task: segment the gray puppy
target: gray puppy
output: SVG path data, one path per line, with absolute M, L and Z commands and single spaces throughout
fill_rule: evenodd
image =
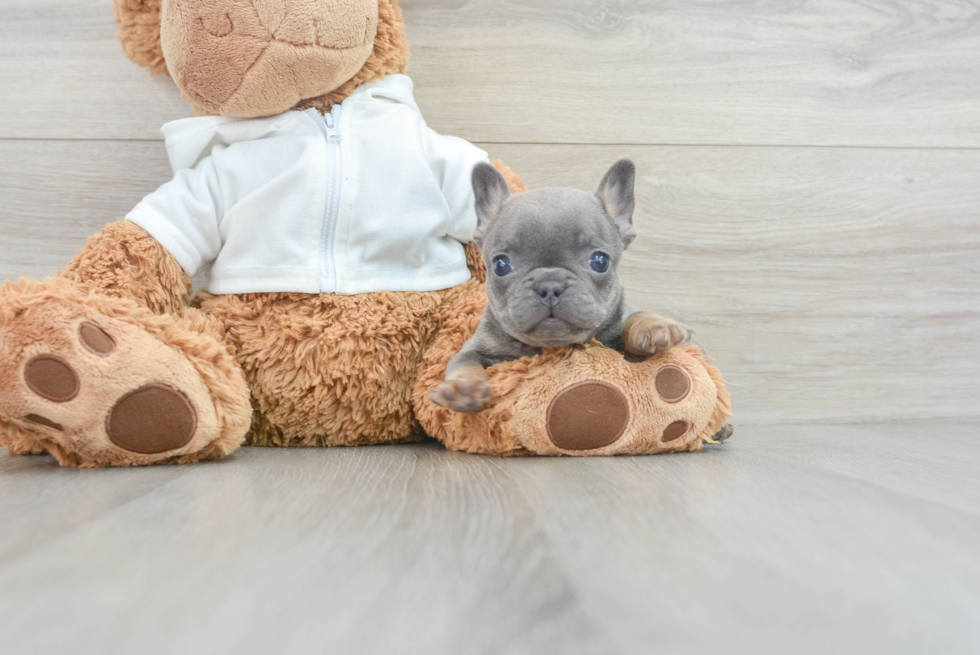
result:
M 446 380 L 429 393 L 435 403 L 459 412 L 479 411 L 491 397 L 485 367 L 541 353 L 541 348 L 582 343 L 594 338 L 611 348 L 646 357 L 690 340 L 691 331 L 676 322 L 647 312 L 636 312 L 627 302 L 617 271 L 622 254 L 636 235 L 633 225 L 635 165 L 629 160 L 620 160 L 606 173 L 595 195 L 574 189 L 552 188 L 531 191 L 512 196 L 503 177 L 489 164 L 478 164 L 472 175 L 478 221 L 475 242 L 481 247 L 488 273 L 487 285 L 488 304 L 477 331 L 448 365 Z

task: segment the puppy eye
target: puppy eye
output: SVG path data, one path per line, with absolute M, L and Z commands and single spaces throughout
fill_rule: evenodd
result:
M 503 255 L 499 255 L 493 259 L 493 268 L 496 275 L 502 277 L 511 273 L 513 269 L 511 261 L 507 256 Z
M 610 262 L 609 255 L 600 251 L 592 253 L 590 260 L 590 266 L 592 270 L 598 273 L 603 273 L 607 272 L 610 266 Z

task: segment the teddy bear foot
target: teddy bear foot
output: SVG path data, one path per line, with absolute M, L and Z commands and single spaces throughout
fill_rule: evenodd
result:
M 531 416 L 521 397 L 515 405 L 514 428 L 524 448 L 543 454 L 586 455 L 644 454 L 698 450 L 703 442 L 715 442 L 729 437 L 732 431 L 725 421 L 730 416 L 727 391 L 717 370 L 706 361 L 699 348 L 691 346 L 672 348 L 654 357 L 642 358 L 621 355 L 607 349 L 594 349 L 590 358 L 584 351 L 574 354 L 563 366 L 559 366 L 553 379 L 543 382 L 542 390 L 551 396 L 546 414 L 529 422 L 521 417 Z
M 143 465 L 164 462 L 188 462 L 225 455 L 241 444 L 249 423 L 248 391 L 243 378 L 226 347 L 200 329 L 208 327 L 203 316 L 178 317 L 154 315 L 132 301 L 84 294 L 65 281 L 56 279 L 43 282 L 24 281 L 0 287 L 0 443 L 13 453 L 35 453 L 43 449 L 56 457 L 62 465 L 89 467 Z
M 729 393 L 720 372 L 697 346 L 677 346 L 651 357 L 638 357 L 593 344 L 584 347 L 547 351 L 539 356 L 497 365 L 487 370 L 493 397 L 482 412 L 462 415 L 431 402 L 418 404 L 417 412 L 425 429 L 452 449 L 498 455 L 547 455 L 588 456 L 633 455 L 692 451 L 729 437 L 733 432 L 727 421 L 731 414 Z M 421 380 L 420 387 L 442 372 L 434 367 Z

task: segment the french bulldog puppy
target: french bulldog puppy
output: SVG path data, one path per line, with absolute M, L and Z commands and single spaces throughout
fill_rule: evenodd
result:
M 612 166 L 603 179 L 596 194 L 565 188 L 545 188 L 512 196 L 503 177 L 490 164 L 478 164 L 472 175 L 478 221 L 474 240 L 480 246 L 488 272 L 487 284 L 488 304 L 477 330 L 448 365 L 446 380 L 429 392 L 433 402 L 461 413 L 479 411 L 491 397 L 485 367 L 537 354 L 544 348 L 582 343 L 595 338 L 608 347 L 639 356 L 650 356 L 689 340 L 693 332 L 679 323 L 650 313 L 638 312 L 628 304 L 617 271 L 622 254 L 636 236 L 633 225 L 635 165 L 625 158 Z

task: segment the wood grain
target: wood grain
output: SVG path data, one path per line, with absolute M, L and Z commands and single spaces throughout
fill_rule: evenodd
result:
M 745 144 L 950 147 L 980 147 L 980 0 L 875 1 L 843 0 L 719 3 L 712 0 L 520 0 L 402 0 L 414 55 L 409 73 L 415 78 L 419 101 L 432 128 L 473 141 L 515 143 Z M 0 138 L 158 139 L 163 122 L 191 115 L 169 78 L 152 78 L 125 58 L 115 37 L 110 0 L 2 0 L 0 14 Z
M 0 453 L 0 478 L 6 507 L 28 508 L 6 543 L 0 563 L 0 623 L 6 652 L 143 653 L 552 653 L 826 653 L 831 652 L 972 654 L 980 635 L 980 479 L 977 475 L 979 423 L 947 420 L 858 426 L 744 426 L 731 442 L 695 454 L 640 458 L 500 460 L 447 452 L 436 446 L 309 450 L 244 449 L 227 461 L 193 467 L 94 472 L 57 469 L 48 458 L 10 458 Z M 93 493 L 107 499 L 130 485 L 130 498 L 91 512 Z M 65 517 L 74 510 L 80 517 L 68 526 Z
M 485 459 L 428 448 L 407 449 L 368 448 L 301 451 L 247 449 L 230 461 L 188 468 L 184 476 L 76 529 L 72 534 L 37 545 L 0 570 L 0 609 L 5 632 L 5 646 L 18 653 L 56 650 L 68 635 L 88 652 L 219 653 L 386 652 L 427 653 L 507 652 L 526 653 L 557 652 L 592 653 L 606 650 L 607 637 L 585 616 L 565 573 L 554 562 L 516 488 L 495 474 Z M 77 481 L 41 469 L 32 482 L 62 490 L 70 507 Z M 49 610 L 62 617 L 57 630 L 43 629 Z M 27 479 L 14 491 L 11 503 L 28 493 L 32 483 Z M 34 520 L 44 523 L 48 515 L 42 511 Z M 136 480 L 143 471 L 130 471 L 127 476 Z M 33 568 L 46 559 L 51 566 Z
M 738 417 L 753 421 L 868 420 L 941 416 L 976 416 L 980 411 L 980 341 L 980 186 L 980 151 L 849 149 L 827 148 L 516 146 L 480 144 L 507 161 L 534 187 L 561 185 L 592 189 L 615 158 L 628 155 L 638 163 L 638 238 L 624 260 L 624 277 L 633 303 L 687 322 L 730 380 Z M 171 176 L 162 145 L 156 142 L 101 142 L 0 141 L 0 278 L 49 275 L 65 263 L 101 225 L 124 216 L 140 197 Z
M 46 456 L 14 457 L 0 455 L 0 498 L 4 499 L 0 506 L 0 566 L 25 554 L 41 544 L 70 534 L 80 527 L 113 511 L 180 477 L 189 469 L 173 467 L 161 467 L 146 469 L 144 475 L 135 475 L 124 470 L 107 470 L 104 475 L 90 476 L 85 471 L 60 469 L 55 460 Z M 23 492 L 45 476 L 56 478 L 60 482 L 49 486 L 39 486 L 27 495 Z M 71 497 L 65 497 L 65 485 L 72 489 Z
M 976 586 L 980 581 L 980 560 L 974 551 L 980 531 L 975 502 L 958 502 L 955 507 L 919 495 L 931 477 L 950 475 L 949 486 L 974 497 L 979 490 L 976 474 L 949 470 L 945 462 L 922 461 L 914 471 L 895 462 L 892 448 L 905 452 L 927 442 L 937 427 L 921 423 L 902 427 L 748 427 L 727 447 L 688 457 L 630 460 L 619 467 L 598 467 L 576 460 L 558 471 L 543 459 L 504 464 L 536 511 L 564 569 L 572 572 L 587 612 L 601 624 L 614 625 L 621 652 L 643 652 L 655 643 L 662 652 L 696 653 L 967 652 L 980 636 Z M 889 469 L 906 469 L 888 488 L 866 481 Z M 955 627 L 940 629 L 934 613 L 938 604 Z M 855 475 L 839 475 L 834 464 L 844 457 Z M 643 607 L 646 621 L 622 621 Z M 958 424 L 977 436 L 977 423 Z

